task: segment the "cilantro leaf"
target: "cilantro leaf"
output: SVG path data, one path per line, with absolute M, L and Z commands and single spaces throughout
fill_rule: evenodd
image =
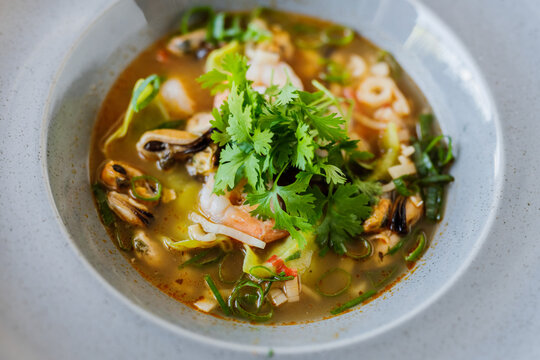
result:
M 220 165 L 216 173 L 215 178 L 214 191 L 219 194 L 223 194 L 225 190 L 232 189 L 236 186 L 236 176 L 242 166 L 249 156 L 239 148 L 228 145 L 221 151 L 220 158 Z
M 315 213 L 314 205 L 315 197 L 311 194 L 306 192 L 311 178 L 311 174 L 305 173 L 300 173 L 297 177 L 295 182 L 286 186 L 279 186 L 276 181 L 271 189 L 263 192 L 248 194 L 246 203 L 259 206 L 251 212 L 263 218 L 271 218 L 275 219 L 275 227 L 289 231 L 290 235 L 298 241 L 300 249 L 305 246 L 306 240 L 301 231 L 309 231 L 312 227 L 309 220 L 313 220 Z M 281 207 L 280 200 L 283 202 L 285 209 Z
M 300 124 L 296 130 L 295 135 L 297 139 L 297 145 L 294 152 L 294 158 L 293 162 L 295 166 L 302 170 L 305 170 L 307 165 L 312 165 L 312 161 L 314 157 L 315 144 L 312 137 L 309 133 L 309 126 L 306 124 Z
M 335 192 L 329 195 L 323 204 L 326 208 L 323 221 L 316 230 L 317 234 L 316 241 L 322 249 L 328 247 L 338 254 L 344 254 L 346 251 L 345 242 L 353 238 L 363 232 L 362 222 L 370 216 L 372 210 L 369 204 L 369 197 L 359 192 L 357 187 L 351 184 L 346 184 L 337 187 Z
M 271 148 L 271 144 L 273 135 L 272 131 L 269 129 L 261 130 L 260 128 L 256 128 L 253 132 L 253 136 L 252 137 L 254 149 L 257 153 L 262 155 L 266 155 L 270 152 Z
M 343 127 L 346 121 L 341 117 L 334 113 L 326 116 L 321 116 L 314 113 L 307 112 L 308 116 L 311 121 L 313 126 L 317 130 L 320 137 L 325 140 L 338 141 L 347 139 L 346 133 Z
M 289 104 L 293 100 L 297 98 L 298 98 L 297 88 L 289 81 L 288 81 L 284 87 L 280 89 L 275 102 L 275 105 L 285 105 Z
M 320 166 L 322 170 L 324 170 L 326 177 L 326 182 L 329 184 L 344 184 L 347 180 L 344 173 L 343 172 L 340 168 L 332 164 L 320 163 L 319 166 Z

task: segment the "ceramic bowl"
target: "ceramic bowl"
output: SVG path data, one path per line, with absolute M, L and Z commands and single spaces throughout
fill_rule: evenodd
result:
M 173 331 L 208 344 L 249 351 L 266 352 L 270 348 L 292 353 L 315 351 L 344 345 L 378 335 L 422 310 L 442 294 L 464 270 L 479 248 L 492 221 L 499 184 L 498 171 L 502 164 L 499 124 L 491 96 L 474 62 L 449 30 L 431 13 L 415 1 L 397 0 L 343 0 L 339 6 L 324 0 L 300 1 L 272 1 L 271 5 L 281 9 L 323 18 L 350 26 L 381 47 L 391 51 L 428 98 L 444 132 L 454 138 L 457 158 L 451 170 L 456 180 L 449 188 L 444 219 L 437 230 L 433 243 L 415 270 L 389 292 L 357 310 L 337 317 L 305 324 L 285 326 L 254 325 L 223 320 L 197 312 L 165 295 L 142 279 L 110 241 L 99 219 L 92 200 L 89 181 L 88 164 L 91 131 L 100 105 L 117 75 L 139 52 L 176 25 L 181 11 L 199 1 L 174 1 L 162 2 L 122 0 L 104 11 L 73 47 L 60 70 L 50 93 L 43 133 L 47 156 L 43 161 L 53 202 L 63 226 L 75 249 L 99 278 L 131 307 Z M 216 0 L 204 2 L 221 9 L 245 9 L 254 7 L 254 2 L 245 0 L 225 2 Z M 256 1 L 268 6 L 268 2 Z

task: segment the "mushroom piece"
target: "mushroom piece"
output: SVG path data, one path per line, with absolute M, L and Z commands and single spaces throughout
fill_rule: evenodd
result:
M 416 204 L 408 197 L 399 196 L 394 203 L 391 212 L 390 224 L 389 225 L 390 230 L 394 231 L 400 235 L 404 235 L 408 233 L 410 229 L 421 217 L 423 213 L 423 203 Z
M 107 202 L 112 211 L 123 220 L 133 225 L 140 226 L 147 226 L 154 217 L 147 206 L 135 200 L 128 195 L 114 191 L 110 191 L 107 195 Z
M 212 142 L 210 136 L 213 129 L 210 129 L 200 136 L 182 130 L 166 129 L 157 129 L 159 130 L 147 131 L 142 135 L 136 146 L 139 153 L 143 158 L 151 160 L 157 160 L 161 168 L 165 169 L 171 166 L 175 160 L 184 160 L 193 154 L 197 153 L 206 149 Z
M 137 176 L 141 176 L 144 174 L 137 169 L 123 162 L 110 160 L 104 165 L 100 175 L 100 179 L 103 184 L 110 189 L 114 190 L 118 190 L 124 188 L 129 188 L 130 183 L 130 179 Z

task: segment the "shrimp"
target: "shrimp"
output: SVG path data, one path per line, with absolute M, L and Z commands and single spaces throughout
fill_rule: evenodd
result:
M 237 230 L 268 243 L 281 239 L 289 235 L 288 231 L 282 230 L 274 229 L 275 222 L 273 219 L 265 220 L 258 219 L 249 213 L 257 207 L 240 204 L 236 206 L 237 201 L 233 198 L 237 197 L 237 193 L 231 192 L 221 196 L 213 193 L 214 179 L 213 175 L 209 175 L 199 194 L 199 207 L 204 216 L 213 222 L 227 226 Z
M 279 54 L 263 50 L 257 49 L 248 53 L 248 57 L 250 58 L 250 66 L 246 74 L 246 79 L 253 81 L 254 86 L 261 85 L 259 86 L 269 87 L 275 84 L 282 88 L 289 81 L 298 89 L 303 90 L 303 84 L 290 65 L 280 60 Z

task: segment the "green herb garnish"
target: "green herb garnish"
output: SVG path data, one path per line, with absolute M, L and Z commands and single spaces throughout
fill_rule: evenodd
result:
M 235 188 L 244 178 L 247 182 L 243 189 L 247 194 L 247 204 L 258 206 L 252 213 L 264 219 L 274 219 L 278 228 L 287 230 L 302 248 L 306 242 L 302 232 L 313 231 L 313 224 L 322 223 L 318 230 L 318 241 L 321 246 L 329 246 L 341 255 L 346 251 L 343 242 L 363 232 L 361 224 L 372 212 L 368 204 L 373 193 L 379 191 L 379 187 L 369 195 L 363 194 L 361 188 L 352 182 L 360 180 L 343 166 L 352 155 L 370 158 L 355 150 L 357 142 L 348 139 L 345 127 L 346 121 L 341 110 L 343 101 L 337 98 L 318 82 L 312 83 L 319 91 L 314 93 L 298 90 L 290 82 L 281 88 L 270 86 L 263 95 L 255 91 L 246 77 L 248 67 L 246 58 L 237 53 L 224 55 L 221 70 L 215 69 L 201 76 L 198 80 L 204 88 L 212 89 L 212 93 L 229 90 L 229 97 L 220 110 L 214 109 L 212 124 L 215 130 L 211 138 L 222 147 L 219 165 L 215 178 L 214 193 L 221 194 Z M 314 177 L 322 179 L 329 189 L 321 189 L 314 184 Z M 332 104 L 339 110 L 335 113 L 328 110 Z M 318 149 L 327 151 L 328 156 L 318 154 Z

